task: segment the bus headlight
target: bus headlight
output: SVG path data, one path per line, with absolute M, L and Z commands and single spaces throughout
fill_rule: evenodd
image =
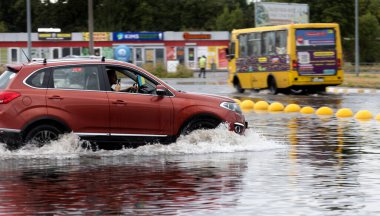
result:
M 239 105 L 237 103 L 233 102 L 222 102 L 220 105 L 220 107 L 222 107 L 229 110 L 236 112 L 240 114 L 242 114 L 242 112 Z

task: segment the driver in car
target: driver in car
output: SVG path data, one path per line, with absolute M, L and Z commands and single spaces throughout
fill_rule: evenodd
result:
M 121 90 L 121 88 L 120 79 L 117 79 L 116 71 L 112 69 L 108 69 L 107 72 L 108 77 L 111 88 L 111 91 L 122 92 L 137 92 L 138 90 L 138 89 L 137 85 L 134 85 L 124 90 Z M 111 87 L 114 85 L 114 88 Z

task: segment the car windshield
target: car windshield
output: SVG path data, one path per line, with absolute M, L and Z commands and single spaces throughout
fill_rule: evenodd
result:
M 11 80 L 16 76 L 16 73 L 11 71 L 7 71 L 3 72 L 0 76 L 0 89 L 5 89 L 8 85 Z

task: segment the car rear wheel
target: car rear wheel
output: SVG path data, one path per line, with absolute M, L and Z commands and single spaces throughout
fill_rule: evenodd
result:
M 40 125 L 36 127 L 35 127 L 29 131 L 25 137 L 25 142 L 27 143 L 31 143 L 40 147 L 54 140 L 57 140 L 62 133 L 57 127 L 50 125 Z
M 221 122 L 215 119 L 195 119 L 186 124 L 186 125 L 181 131 L 181 135 L 187 135 L 196 130 L 203 129 L 213 129 L 217 127 L 220 123 Z

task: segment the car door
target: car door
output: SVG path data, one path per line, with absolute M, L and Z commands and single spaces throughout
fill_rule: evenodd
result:
M 160 96 L 156 95 L 155 90 L 156 83 L 143 74 L 136 71 L 131 68 L 117 68 L 119 76 L 126 72 L 135 74 L 135 80 L 141 88 L 141 82 L 143 79 L 152 91 L 146 92 L 138 92 L 134 93 L 128 92 L 124 92 L 108 91 L 108 95 L 110 106 L 110 128 L 111 136 L 122 136 L 126 137 L 130 136 L 143 137 L 164 137 L 173 133 L 173 105 L 170 96 Z M 128 77 L 124 77 L 121 82 L 123 87 L 123 83 L 131 83 L 130 78 Z
M 105 136 L 109 135 L 108 120 L 109 122 L 109 105 L 106 91 L 102 91 L 104 88 L 103 78 L 98 65 L 73 65 L 75 66 L 56 67 L 52 68 L 50 81 L 46 96 L 47 104 L 47 111 L 49 116 L 59 119 L 65 122 L 72 130 L 74 132 L 84 136 L 89 136 L 94 135 L 99 136 L 103 135 Z

